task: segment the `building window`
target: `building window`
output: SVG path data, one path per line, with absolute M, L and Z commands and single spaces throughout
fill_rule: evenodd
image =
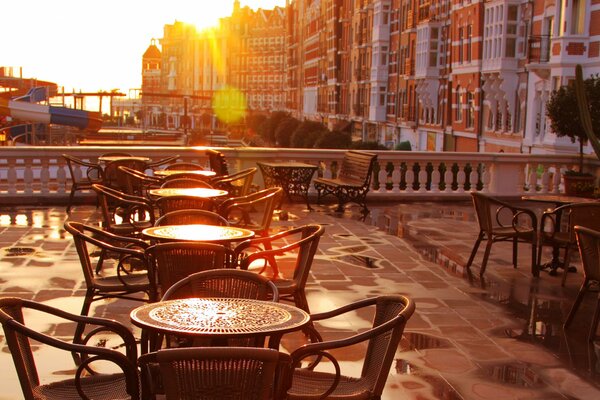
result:
M 463 44 L 464 46 L 463 39 L 464 39 L 463 35 L 463 33 L 464 35 L 462 26 L 458 31 L 458 62 L 462 64 L 464 60 L 464 49 Z
M 455 120 L 458 121 L 462 121 L 463 117 L 463 112 L 462 108 L 463 102 L 463 94 L 462 94 L 460 86 L 457 86 L 455 92 Z
M 584 34 L 585 10 L 586 0 L 572 0 L 571 25 L 571 34 L 582 35 Z
M 467 40 L 466 57 L 466 61 L 471 63 L 472 59 L 472 26 L 470 23 L 467 27 Z
M 467 112 L 466 127 L 469 128 L 473 128 L 474 126 L 474 113 L 475 109 L 474 100 L 474 96 L 472 92 L 467 92 L 466 96 L 467 106 Z

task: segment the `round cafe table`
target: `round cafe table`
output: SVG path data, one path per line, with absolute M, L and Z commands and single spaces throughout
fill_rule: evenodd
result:
M 227 345 L 227 340 L 231 338 L 248 338 L 269 336 L 269 348 L 278 349 L 281 336 L 285 333 L 301 329 L 310 323 L 310 315 L 303 310 L 294 306 L 276 302 L 237 298 L 189 298 L 156 302 L 143 305 L 131 311 L 130 317 L 133 324 L 143 329 L 143 350 L 146 346 L 148 339 L 152 341 L 156 334 L 163 334 L 210 339 L 212 345 Z M 158 343 L 151 343 L 149 348 L 154 349 Z
M 149 195 L 157 197 L 176 196 L 185 196 L 207 198 L 212 198 L 226 196 L 228 195 L 228 191 L 219 189 L 205 188 L 160 188 L 156 189 L 152 189 L 148 191 Z
M 162 177 L 177 175 L 198 175 L 202 177 L 212 177 L 216 176 L 216 172 L 211 170 L 155 170 L 153 173 L 154 175 Z
M 129 160 L 147 162 L 151 160 L 149 157 L 139 156 L 101 156 L 97 159 L 102 162 L 109 162 L 125 160 Z
M 232 242 L 241 241 L 254 237 L 255 233 L 248 229 L 226 226 L 221 226 L 197 224 L 192 224 L 188 225 L 169 225 L 153 227 L 142 230 L 142 235 L 149 239 L 162 242 L 169 241 L 188 241 L 211 242 L 222 244 L 227 244 Z

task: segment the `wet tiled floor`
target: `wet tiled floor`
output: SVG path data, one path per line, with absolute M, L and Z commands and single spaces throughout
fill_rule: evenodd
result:
M 406 294 L 415 300 L 417 309 L 407 326 L 383 395 L 386 400 L 468 399 L 600 399 L 600 342 L 588 345 L 586 339 L 596 296 L 589 295 L 568 333 L 561 328 L 582 280 L 581 272 L 570 274 L 565 288 L 560 286 L 561 277 L 542 272 L 540 279 L 532 279 L 529 268 L 530 246 L 520 244 L 519 269 L 512 269 L 510 244 L 495 243 L 484 279 L 480 279 L 477 270 L 483 252 L 482 248 L 469 275 L 464 267 L 478 230 L 471 204 L 467 202 L 373 204 L 371 214 L 363 224 L 353 208 L 343 214 L 332 212 L 329 206 L 316 206 L 314 212 L 306 212 L 301 204 L 284 205 L 289 214 L 285 221 L 274 220 L 273 231 L 313 222 L 327 226 L 306 287 L 312 312 L 325 311 L 365 297 L 393 293 Z M 81 306 L 84 285 L 76 252 L 69 236 L 61 227 L 66 217 L 63 207 L 45 208 L 0 209 L 0 295 L 31 298 L 77 313 Z M 3 342 L 0 360 L 0 399 L 21 399 L 20 389 L 11 359 Z M 95 304 L 93 314 L 117 319 L 129 325 L 129 311 L 138 303 L 123 301 L 100 301 Z M 322 327 L 325 338 L 341 337 L 368 326 L 369 322 L 357 314 L 337 325 Z M 93 206 L 79 206 L 71 214 L 71 219 L 93 223 L 100 218 Z M 60 364 L 51 351 L 38 349 L 42 367 L 53 366 L 60 370 L 69 370 L 70 364 Z M 361 364 L 354 352 L 343 352 L 342 367 L 358 373 Z M 299 335 L 291 335 L 283 340 L 282 349 L 290 351 L 304 339 Z M 39 321 L 39 329 L 54 333 L 53 321 Z M 44 375 L 43 379 L 57 379 L 61 375 Z

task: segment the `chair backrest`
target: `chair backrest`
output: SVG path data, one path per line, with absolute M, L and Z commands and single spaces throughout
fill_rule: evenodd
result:
M 160 178 L 148 175 L 141 171 L 125 166 L 119 166 L 118 170 L 123 174 L 126 188 L 125 193 L 131 194 L 143 197 L 145 197 L 147 189 L 151 187 L 158 187 L 163 182 Z
M 170 164 L 165 167 L 165 170 L 200 170 L 204 169 L 204 166 L 200 164 L 196 163 L 188 162 L 179 162 L 171 164 Z
M 212 186 L 207 180 L 202 178 L 202 176 L 195 174 L 178 174 L 174 175 L 168 176 L 163 179 L 163 183 L 161 187 L 171 187 L 190 188 L 197 187 L 212 188 Z
M 213 187 L 229 191 L 229 196 L 244 196 L 248 194 L 253 181 L 254 176 L 258 170 L 255 166 L 235 173 L 223 176 L 217 176 L 210 181 Z
M 574 231 L 576 232 L 579 251 L 584 271 L 584 274 L 586 281 L 600 281 L 600 230 L 596 230 L 581 226 L 575 226 Z
M 326 230 L 323 226 L 315 224 L 310 224 L 275 234 L 269 237 L 270 248 L 274 243 L 280 240 L 285 241 L 286 244 L 280 247 L 254 252 L 239 260 L 241 269 L 248 269 L 252 263 L 258 260 L 265 261 L 267 265 L 277 263 L 277 274 L 284 274 L 289 271 L 293 271 L 291 276 L 288 278 L 294 281 L 297 290 L 304 290 L 316 252 L 317 252 L 320 240 Z M 243 252 L 246 247 L 243 242 L 234 252 Z M 286 265 L 285 260 L 289 260 L 291 265 Z
M 495 214 L 491 207 L 492 201 L 491 203 L 492 198 L 485 194 L 477 192 L 472 192 L 471 194 L 478 222 L 481 230 L 487 232 L 491 232 L 494 226 L 493 217 Z
M 173 196 L 167 196 L 161 197 L 155 200 L 155 203 L 159 211 L 160 217 L 170 212 L 185 209 L 193 209 L 206 210 L 210 211 L 214 209 L 214 202 L 212 199 L 208 198 L 180 195 Z
M 88 183 L 89 186 L 94 182 L 100 182 L 102 178 L 102 169 L 99 164 L 83 160 L 79 158 L 65 154 L 62 154 L 63 157 L 66 161 L 69 172 L 73 185 L 77 186 L 84 182 Z M 81 168 L 85 168 L 83 172 Z
M 130 263 L 134 258 L 146 268 L 147 266 L 146 262 L 145 249 L 148 245 L 140 239 L 118 236 L 104 230 L 100 228 L 73 221 L 66 221 L 64 225 L 65 230 L 71 234 L 77 251 L 87 287 L 90 288 L 96 286 L 96 279 L 100 276 L 95 273 L 97 266 L 92 264 L 92 257 L 90 253 L 98 249 L 111 252 L 126 257 L 127 261 L 122 260 L 123 263 Z M 101 258 L 98 262 L 103 262 Z
M 159 160 L 151 162 L 146 162 L 146 167 L 150 169 L 154 169 L 160 166 L 167 164 L 174 163 L 181 156 L 179 155 L 174 155 L 172 156 L 168 156 Z
M 209 159 L 209 163 L 211 170 L 215 171 L 218 176 L 222 176 L 229 175 L 227 163 L 224 154 L 218 151 L 211 149 L 207 149 L 205 153 Z
M 214 212 L 206 210 L 190 209 L 184 209 L 182 210 L 172 211 L 158 218 L 155 223 L 155 226 L 174 225 L 198 224 L 224 226 L 229 226 L 229 222 L 225 218 Z
M 148 254 L 156 272 L 157 283 L 161 293 L 166 292 L 172 285 L 181 280 L 194 273 L 206 270 L 222 268 L 226 268 L 229 264 L 231 257 L 231 250 L 224 246 L 219 244 L 196 242 L 172 242 L 156 244 L 148 248 L 145 252 Z
M 71 352 L 76 352 L 81 355 L 85 355 L 88 362 L 92 356 L 101 362 L 110 362 L 117 365 L 124 372 L 126 384 L 125 389 L 133 400 L 139 398 L 138 379 L 136 368 L 137 349 L 134 338 L 129 329 L 116 321 L 99 318 L 92 318 L 73 314 L 38 302 L 17 298 L 6 297 L 0 299 L 0 322 L 3 327 L 5 340 L 12 356 L 25 400 L 39 399 L 40 375 L 37 366 L 32 345 L 39 348 L 40 344 L 65 351 L 65 357 L 71 358 Z M 77 344 L 38 331 L 28 327 L 25 320 L 24 315 L 31 315 L 31 319 L 42 320 L 51 320 L 64 326 L 75 326 L 74 322 L 87 323 L 103 327 L 101 332 L 106 333 L 111 331 L 122 338 L 124 345 L 125 353 L 107 348 Z M 93 393 L 86 391 L 84 383 L 84 393 L 91 398 L 110 398 L 125 393 L 119 393 L 114 383 L 110 385 L 104 385 L 104 389 L 95 389 Z M 62 398 L 79 398 L 74 383 L 68 383 L 63 386 Z M 86 368 L 73 369 L 75 379 L 84 378 L 87 372 Z M 63 327 L 61 331 L 61 336 L 67 336 Z M 52 358 L 56 361 L 58 353 L 54 352 Z M 45 366 L 55 366 L 56 364 L 45 362 Z M 90 362 L 89 368 L 93 368 Z
M 243 347 L 199 347 L 195 348 L 165 349 L 144 355 L 139 358 L 142 375 L 142 391 L 148 398 L 154 393 L 161 393 L 163 388 L 157 388 L 157 382 L 163 382 L 166 400 L 192 399 L 215 400 L 227 399 L 234 400 L 263 400 L 280 398 L 278 393 L 279 387 L 278 378 L 286 375 L 282 372 L 289 368 L 290 361 L 289 356 L 274 349 Z M 156 378 L 156 371 L 160 372 L 160 377 Z
M 576 243 L 576 234 L 574 227 L 578 225 L 597 231 L 600 231 L 600 202 L 594 202 L 592 203 L 575 203 L 565 206 L 562 212 L 564 217 L 568 219 L 568 227 L 570 234 L 571 243 Z
M 118 219 L 127 224 L 131 224 L 132 231 L 135 230 L 135 224 L 141 226 L 141 222 L 145 221 L 152 226 L 155 222 L 153 206 L 148 199 L 139 196 L 131 195 L 103 185 L 95 184 L 91 186 L 98 196 L 98 201 L 102 212 L 104 227 L 110 231 L 114 231 L 120 223 Z
M 283 189 L 279 187 L 272 187 L 244 196 L 231 198 L 224 201 L 219 207 L 219 213 L 229 221 L 229 225 L 253 230 L 257 236 L 267 236 L 275 209 L 278 206 L 283 195 Z
M 129 183 L 128 178 L 123 172 L 119 170 L 119 167 L 123 166 L 142 172 L 146 170 L 146 162 L 136 159 L 121 159 L 107 163 L 104 169 L 103 184 L 107 186 L 127 193 Z
M 202 298 L 218 297 L 219 298 L 237 298 L 278 301 L 279 296 L 277 288 L 274 283 L 264 276 L 248 271 L 227 268 L 229 269 L 222 269 L 208 270 L 192 274 L 176 283 L 172 286 L 163 294 L 162 301 L 167 300 L 189 298 L 195 297 Z

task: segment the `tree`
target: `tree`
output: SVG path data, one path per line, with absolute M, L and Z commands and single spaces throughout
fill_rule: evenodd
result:
M 290 116 L 282 120 L 275 131 L 275 139 L 277 146 L 281 147 L 286 148 L 290 147 L 291 143 L 291 138 L 293 133 L 297 128 L 300 124 L 299 120 L 295 118 Z
M 352 142 L 351 136 L 349 133 L 336 130 L 325 132 L 317 141 L 315 145 L 316 148 L 343 149 L 349 148 Z
M 553 92 L 550 98 L 546 104 L 546 113 L 550 121 L 550 126 L 553 132 L 559 137 L 569 137 L 572 142 L 579 141 L 579 172 L 583 173 L 583 146 L 587 142 L 588 138 L 581 121 L 577 97 L 574 85 L 564 86 Z M 600 136 L 600 77 L 596 76 L 592 76 L 584 81 L 585 92 L 587 96 L 593 130 L 596 137 Z
M 306 120 L 300 123 L 297 128 L 292 135 L 291 142 L 291 147 L 302 148 L 312 148 L 320 132 L 326 131 L 327 129 L 322 123 L 314 121 Z
M 287 112 L 279 111 L 275 111 L 267 118 L 263 124 L 261 124 L 258 130 L 259 135 L 267 142 L 271 144 L 275 144 L 275 132 L 279 124 L 285 119 L 289 117 L 289 115 Z

